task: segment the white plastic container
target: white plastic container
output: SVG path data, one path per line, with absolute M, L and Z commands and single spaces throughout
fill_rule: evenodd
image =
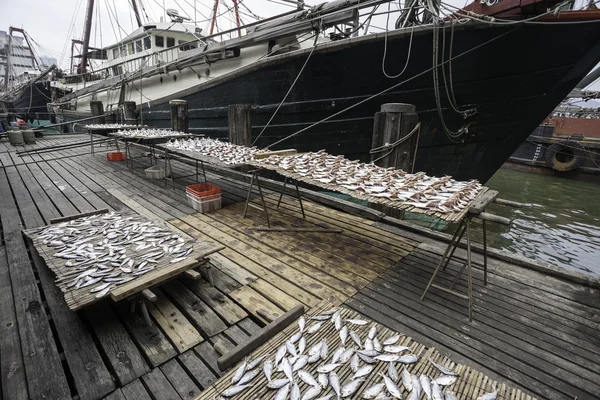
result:
M 188 193 L 185 195 L 187 196 L 189 205 L 197 211 L 201 213 L 205 213 L 216 210 L 221 209 L 222 201 L 221 193 L 213 195 L 198 197 L 191 195 Z
M 165 179 L 165 177 L 170 175 L 170 171 L 171 172 L 169 167 L 159 166 L 152 166 L 152 167 L 145 169 L 146 178 L 149 179 L 154 179 L 161 180 Z

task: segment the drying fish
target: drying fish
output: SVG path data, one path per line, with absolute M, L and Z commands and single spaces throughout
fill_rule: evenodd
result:
M 315 386 L 316 387 L 320 386 L 319 382 L 307 371 L 303 370 L 299 370 L 298 373 L 299 378 L 307 384 L 311 386 Z
M 365 349 L 363 350 L 356 350 L 356 354 L 357 353 L 360 355 L 364 355 L 370 357 L 374 357 L 379 355 L 380 353 L 373 349 Z
M 237 369 L 232 378 L 232 383 L 235 384 L 241 379 L 245 372 L 247 367 L 247 363 L 248 362 L 244 361 L 241 366 Z
M 340 329 L 339 333 L 342 344 L 343 346 L 344 344 L 345 346 L 348 335 L 348 328 L 345 326 L 344 326 Z
M 394 335 L 388 338 L 383 341 L 383 345 L 392 345 L 396 343 L 400 338 L 402 336 L 398 335 Z
M 357 355 L 355 352 L 350 361 L 350 367 L 352 371 L 352 372 L 356 373 L 358 371 L 360 362 L 358 354 Z
M 445 375 L 437 378 L 434 380 L 441 386 L 449 386 L 455 383 L 458 377 L 449 375 Z
M 354 349 L 350 348 L 351 349 L 346 350 L 341 354 L 339 359 L 338 361 L 343 364 L 347 363 L 350 359 L 354 353 Z
M 331 394 L 324 396 L 317 399 L 314 400 L 330 400 L 336 395 L 334 394 Z
M 495 400 L 497 397 L 498 392 L 496 389 L 495 391 L 484 394 L 478 397 L 477 400 Z
M 380 342 L 376 336 L 373 340 L 373 346 L 376 351 L 381 352 L 383 351 L 383 347 L 381 343 Z
M 357 379 L 343 385 L 341 388 L 340 393 L 341 391 L 341 397 L 344 398 L 348 397 L 354 394 L 358 389 L 364 380 L 365 379 Z
M 336 363 L 340 360 L 341 356 L 345 351 L 345 348 L 343 347 L 338 347 L 334 352 L 330 361 L 332 363 Z
M 388 363 L 388 375 L 394 382 L 398 382 L 399 376 L 397 371 L 394 365 L 394 363 Z
M 302 336 L 302 332 L 298 332 L 292 336 L 289 341 L 290 343 L 295 344 Z
M 389 346 L 384 346 L 383 351 L 387 353 L 399 353 L 410 349 L 410 347 L 406 346 L 401 346 L 391 345 L 387 345 Z
M 443 400 L 443 395 L 440 387 L 438 383 L 434 380 L 431 383 L 432 399 L 435 400 Z
M 299 356 L 294 363 L 292 369 L 293 372 L 295 372 L 305 367 L 308 363 L 308 359 L 309 357 L 305 355 L 301 356 Z
M 309 356 L 308 361 L 308 363 L 312 364 L 320 360 L 321 359 L 321 355 L 319 351 L 318 353 L 312 354 L 314 355 Z
M 308 327 L 307 332 L 309 334 L 313 334 L 317 332 L 321 327 L 323 324 L 322 320 L 321 322 L 317 322 Z
M 387 362 L 394 362 L 399 361 L 399 357 L 397 355 L 389 354 L 382 354 L 374 357 L 375 360 Z
M 247 371 L 253 370 L 255 368 L 259 365 L 266 356 L 263 355 L 263 356 L 258 357 L 251 362 L 247 364 Z
M 339 398 L 341 395 L 341 390 L 339 378 L 336 373 L 333 371 L 329 373 L 329 383 L 333 390 Z
M 326 364 L 321 366 L 317 368 L 317 372 L 322 373 L 327 373 L 331 372 L 340 366 L 342 365 L 339 363 L 329 363 L 331 364 Z
M 275 400 L 283 400 L 287 399 L 289 392 L 290 388 L 290 384 L 288 383 L 287 382 L 284 386 L 279 389 L 275 396 Z
M 110 285 L 109 287 L 107 287 L 96 295 L 95 298 L 101 298 L 108 294 L 111 289 Z
M 320 342 L 310 348 L 308 351 L 309 356 L 316 355 L 314 354 L 318 354 L 320 355 L 322 344 L 323 346 L 323 341 L 320 341 Z
M 311 400 L 316 398 L 322 391 L 321 387 L 317 386 L 313 386 L 306 391 L 302 397 L 301 400 Z
M 350 329 L 349 334 L 353 341 L 357 344 L 359 348 L 362 348 L 362 345 L 361 340 L 357 333 L 355 331 L 351 330 Z
M 444 392 L 444 400 L 457 400 L 457 398 L 453 391 L 451 389 L 447 388 L 446 388 Z
M 300 332 L 302 333 L 304 330 L 306 321 L 304 317 L 305 316 L 301 316 L 298 320 L 298 324 Z
M 368 338 L 372 340 L 375 339 L 375 338 L 377 334 L 377 326 L 374 324 L 373 324 L 370 329 L 368 333 Z
M 410 373 L 405 369 L 407 368 L 403 368 L 401 372 L 402 383 L 406 390 L 410 392 L 413 388 L 413 382 Z
M 290 400 L 300 400 L 300 390 L 296 382 L 293 382 L 291 388 L 290 396 Z
M 283 371 L 287 378 L 291 381 L 293 381 L 293 375 L 292 366 L 291 366 L 289 361 L 287 358 L 283 358 L 281 364 Z
M 373 364 L 377 362 L 378 361 L 374 358 L 362 354 L 358 354 L 357 352 L 358 357 L 363 361 L 366 363 L 371 364 Z
M 445 375 L 458 376 L 458 374 L 454 371 L 447 368 L 442 365 L 435 363 L 433 360 L 429 359 L 432 365 Z
M 365 341 L 364 345 L 364 349 L 367 350 L 374 350 L 374 344 L 372 339 L 367 338 Z
M 91 290 L 90 289 L 90 293 L 94 293 L 97 292 L 102 291 L 111 285 L 111 283 L 105 283 L 96 287 Z
M 267 384 L 267 388 L 272 389 L 280 389 L 289 383 L 291 381 L 288 379 L 275 379 L 277 380 L 272 380 Z
M 328 315 L 316 315 L 318 316 L 313 316 L 309 318 L 312 320 L 321 321 L 325 321 L 330 319 L 331 317 Z
M 142 138 L 162 138 L 185 137 L 189 137 L 190 135 L 186 133 L 177 131 L 167 130 L 162 129 L 142 128 L 137 129 L 130 129 L 120 130 L 113 134 L 113 136 L 131 138 L 137 139 Z
M 275 366 L 279 366 L 279 365 L 281 361 L 285 355 L 287 351 L 285 344 L 281 346 L 278 349 L 276 353 L 275 360 Z
M 334 326 L 337 331 L 340 331 L 343 325 L 343 319 L 339 313 L 334 320 Z
M 298 352 L 296 352 L 300 355 L 303 354 L 305 349 L 306 349 L 306 339 L 303 337 L 302 336 L 298 342 Z
M 266 360 L 263 365 L 263 371 L 267 380 L 267 381 L 271 382 L 272 375 L 273 371 L 273 365 L 271 361 L 270 360 Z
M 288 342 L 285 343 L 286 349 L 289 354 L 295 357 L 297 356 L 297 353 L 295 347 L 292 343 L 288 341 Z
M 419 398 L 422 390 L 421 383 L 418 377 L 414 375 L 411 375 L 411 377 L 413 389 L 412 391 L 417 395 L 417 398 Z
M 224 397 L 232 397 L 240 393 L 248 388 L 252 386 L 253 385 L 248 384 L 247 385 L 233 386 L 227 389 L 223 392 L 220 394 Z
M 401 363 L 408 364 L 412 364 L 417 362 L 418 361 L 418 357 L 415 355 L 411 354 L 407 354 L 399 357 L 398 357 L 397 361 Z
M 367 399 L 373 399 L 377 397 L 383 390 L 385 387 L 385 383 L 377 383 L 366 389 L 362 394 L 362 398 Z
M 323 359 L 327 358 L 328 354 L 328 345 L 325 339 L 323 339 L 322 344 L 320 351 L 320 355 L 322 359 Z
M 367 324 L 368 322 L 364 320 L 356 319 L 346 319 L 345 321 L 359 326 L 363 326 Z
M 352 378 L 353 380 L 364 376 L 370 374 L 374 367 L 370 365 L 365 365 L 357 370 L 355 374 L 354 374 Z
M 421 374 L 419 378 L 421 385 L 422 388 L 425 393 L 427 399 L 429 400 L 432 398 L 431 381 L 429 377 L 423 374 Z
M 260 370 L 256 369 L 257 370 L 250 371 L 245 374 L 237 383 L 237 385 L 242 385 L 247 383 L 253 380 L 260 372 Z
M 324 389 L 327 387 L 329 382 L 327 374 L 319 374 L 317 378 L 318 383 L 321 388 Z
M 383 377 L 385 385 L 389 393 L 394 397 L 400 399 L 402 399 L 401 391 L 400 390 L 396 383 L 392 381 L 389 377 L 382 373 L 378 374 Z

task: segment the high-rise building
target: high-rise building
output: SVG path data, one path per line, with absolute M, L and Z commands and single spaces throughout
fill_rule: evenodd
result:
M 25 72 L 35 70 L 36 68 L 34 58 L 29 48 L 24 41 L 23 37 L 13 35 L 11 43 L 10 56 L 10 62 L 11 68 L 9 74 L 9 80 Z M 8 32 L 0 30 L 0 83 L 4 83 L 7 61 L 9 36 Z M 49 66 L 57 62 L 55 58 L 45 56 L 41 56 L 40 59 L 42 66 Z

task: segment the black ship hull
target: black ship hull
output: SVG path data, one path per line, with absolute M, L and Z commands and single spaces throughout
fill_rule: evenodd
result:
M 25 120 L 50 120 L 50 115 L 47 106 L 51 99 L 51 94 L 49 82 L 45 81 L 42 81 L 27 85 L 22 88 L 14 95 L 10 99 L 6 99 L 6 104 L 9 112 L 15 113 Z
M 452 42 L 452 74 L 448 62 L 438 68 L 441 114 L 449 131 L 467 130 L 458 140 L 446 135 L 436 102 L 432 69 L 434 32 L 430 26 L 415 28 L 410 56 L 411 30 L 390 32 L 387 42 L 386 73 L 398 74 L 409 60 L 405 71 L 400 77 L 389 79 L 382 71 L 382 59 L 386 40 L 383 34 L 366 36 L 320 45 L 314 52 L 299 79 L 273 120 L 255 144 L 265 147 L 318 121 L 348 108 L 352 108 L 271 148 L 295 148 L 301 151 L 325 150 L 363 161 L 369 161 L 374 115 L 383 103 L 402 102 L 416 105 L 421 128 L 415 169 L 434 175 L 451 175 L 458 179 L 477 179 L 486 182 L 537 126 L 568 93 L 600 60 L 600 23 L 572 23 L 489 26 L 471 23 L 439 31 L 438 63 L 449 60 Z M 158 127 L 170 127 L 169 99 L 188 100 L 190 132 L 207 134 L 212 137 L 227 138 L 227 105 L 246 103 L 253 105 L 253 137 L 257 137 L 280 103 L 304 64 L 309 53 L 309 49 L 264 59 L 227 75 L 203 82 L 185 92 L 177 93 L 143 107 L 143 123 Z M 90 114 L 61 110 L 60 118 L 65 120 L 81 118 Z M 475 114 L 466 119 L 452 108 L 449 98 L 455 98 L 458 110 L 476 110 Z M 367 101 L 369 97 L 382 91 L 386 92 Z

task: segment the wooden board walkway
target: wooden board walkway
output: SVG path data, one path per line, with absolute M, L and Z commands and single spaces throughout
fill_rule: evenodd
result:
M 247 219 L 241 219 L 248 184 L 231 176 L 207 172 L 209 181 L 223 188 L 223 210 L 200 215 L 187 205 L 184 186 L 192 181 L 176 181 L 174 189 L 162 182 L 145 180 L 143 169 L 128 170 L 124 163 L 110 163 L 99 148 L 92 157 L 87 146 L 20 158 L 6 141 L 0 141 L 0 374 L 3 399 L 49 398 L 118 399 L 194 398 L 222 375 L 215 363 L 219 356 L 295 305 L 302 304 L 309 308 L 328 302 L 342 304 L 396 331 L 402 331 L 422 345 L 435 348 L 441 355 L 506 385 L 532 397 L 556 399 L 571 398 L 588 399 L 599 398 L 600 366 L 600 293 L 596 289 L 551 277 L 507 263 L 491 262 L 488 287 L 482 287 L 481 270 L 475 268 L 475 308 L 473 324 L 467 323 L 466 302 L 433 289 L 423 303 L 418 300 L 439 256 L 440 243 L 310 201 L 304 203 L 307 218 L 302 220 L 298 201 L 285 196 L 279 209 L 275 209 L 279 195 L 266 189 L 266 200 L 273 226 L 284 228 L 341 228 L 342 233 L 306 232 L 260 232 L 248 228 L 266 225 L 262 213 L 252 209 Z M 99 304 L 84 311 L 70 312 L 43 261 L 31 253 L 19 230 L 45 225 L 53 218 L 100 209 L 132 210 L 166 226 L 226 249 L 211 257 L 216 286 L 212 288 L 205 280 L 176 279 L 157 291 L 158 300 L 149 310 L 155 326 L 148 328 L 139 314 L 130 315 L 127 304 Z M 88 135 L 72 136 L 61 135 L 38 140 L 36 148 L 90 139 Z M 192 167 L 173 161 L 175 175 L 187 175 Z M 461 265 L 453 261 L 448 272 L 456 272 Z M 465 290 L 465 279 L 461 279 L 457 288 Z M 442 274 L 441 283 L 447 283 L 450 276 Z

